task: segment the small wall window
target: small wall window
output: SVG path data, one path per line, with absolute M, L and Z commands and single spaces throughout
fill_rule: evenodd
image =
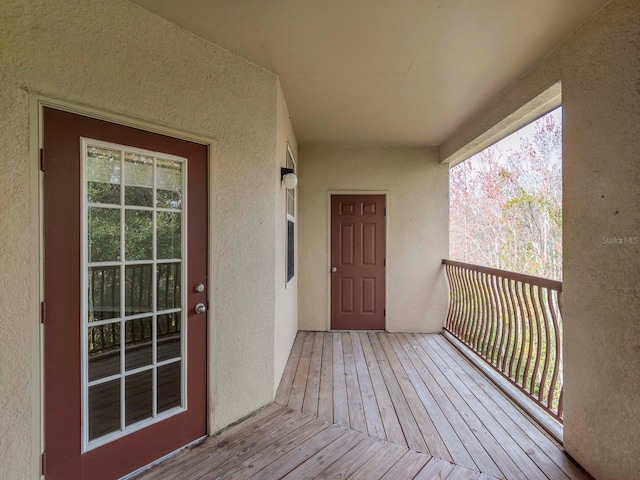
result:
M 286 279 L 287 286 L 289 286 L 293 281 L 295 277 L 295 234 L 296 212 L 296 189 L 287 189 L 286 192 L 287 209 L 286 207 L 287 217 L 287 228 Z M 296 170 L 296 163 L 289 145 L 287 143 L 286 160 L 286 167 Z

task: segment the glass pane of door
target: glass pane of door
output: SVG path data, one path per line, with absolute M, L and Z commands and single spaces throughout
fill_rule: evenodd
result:
M 85 283 L 83 322 L 85 343 L 83 347 L 83 397 L 84 451 L 103 444 L 184 410 L 186 404 L 185 375 L 185 300 L 182 286 L 187 273 L 184 259 L 187 159 L 83 138 L 84 227 L 83 263 Z

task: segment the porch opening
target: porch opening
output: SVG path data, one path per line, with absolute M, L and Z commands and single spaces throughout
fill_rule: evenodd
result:
M 560 424 L 555 426 L 539 415 L 535 415 L 557 436 L 561 436 L 563 375 L 562 370 L 562 322 L 560 309 L 562 285 L 562 107 L 558 107 L 517 131 L 450 169 L 450 260 L 444 260 L 449 285 L 450 301 L 445 330 L 466 349 L 470 349 L 516 388 L 516 398 L 525 407 L 532 401 Z

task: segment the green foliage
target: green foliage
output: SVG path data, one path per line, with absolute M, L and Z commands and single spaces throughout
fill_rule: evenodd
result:
M 126 186 L 124 194 L 126 209 L 121 206 L 121 190 L 118 161 L 108 165 L 111 176 L 105 177 L 100 181 L 89 181 L 87 185 L 87 201 L 93 205 L 88 208 L 88 262 L 153 261 L 154 222 L 155 223 L 157 259 L 180 259 L 182 255 L 181 241 L 182 223 L 182 214 L 177 212 L 156 211 L 155 219 L 153 210 L 138 208 L 138 206 L 150 207 L 154 204 L 153 189 L 139 186 Z M 125 267 L 125 314 L 130 315 L 152 311 L 156 301 L 158 310 L 180 307 L 181 273 L 180 263 L 159 264 L 157 276 L 157 299 L 153 299 L 153 269 L 151 264 L 131 265 Z M 122 317 L 120 292 L 121 284 L 120 266 L 89 267 L 89 321 L 113 319 Z M 116 322 L 91 328 L 89 332 L 89 348 L 92 353 L 103 353 L 119 348 L 120 323 Z M 151 318 L 126 321 L 125 342 L 129 344 L 149 340 L 151 333 Z M 157 190 L 158 207 L 181 209 L 182 205 L 181 191 Z M 167 314 L 158 316 L 159 333 L 172 334 L 180 330 L 179 315 Z M 120 232 L 124 226 L 124 239 Z M 124 246 L 124 259 L 120 253 Z
M 562 279 L 562 158 L 560 112 L 557 110 L 543 117 L 521 131 L 490 147 L 451 169 L 450 174 L 450 257 L 457 260 L 550 278 Z

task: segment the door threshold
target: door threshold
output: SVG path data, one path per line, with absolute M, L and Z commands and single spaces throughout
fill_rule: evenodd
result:
M 199 445 L 208 437 L 205 435 L 173 451 L 150 463 L 120 478 L 119 480 L 131 480 L 156 465 L 162 462 L 187 449 Z
M 327 332 L 332 333 L 334 332 L 339 333 L 348 333 L 353 332 L 358 333 L 362 332 L 363 333 L 388 333 L 387 330 L 383 329 L 331 329 Z

